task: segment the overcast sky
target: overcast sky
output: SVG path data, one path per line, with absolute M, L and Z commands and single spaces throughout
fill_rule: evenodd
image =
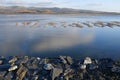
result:
M 82 9 L 93 10 L 101 11 L 116 12 L 120 12 L 120 0 L 0 0 L 0 5 L 19 6 L 27 6 L 42 7 L 53 7 L 68 8 Z

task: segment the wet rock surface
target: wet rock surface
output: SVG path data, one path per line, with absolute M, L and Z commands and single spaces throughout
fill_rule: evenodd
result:
M 83 59 L 75 59 L 69 56 L 61 56 L 53 58 L 48 58 L 30 57 L 27 56 L 23 57 L 1 57 L 0 60 L 0 80 L 120 80 L 120 61 L 109 59 L 111 58 L 107 58 L 99 59 L 99 60 L 88 57 L 87 57 Z

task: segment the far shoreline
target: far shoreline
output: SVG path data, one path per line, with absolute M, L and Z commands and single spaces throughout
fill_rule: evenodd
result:
M 120 14 L 110 14 L 112 13 L 108 14 L 86 14 L 82 13 L 78 14 L 72 14 L 64 13 L 66 14 L 56 13 L 51 14 L 43 13 L 0 13 L 0 15 L 61 15 L 70 16 L 68 15 L 77 16 L 120 16 Z

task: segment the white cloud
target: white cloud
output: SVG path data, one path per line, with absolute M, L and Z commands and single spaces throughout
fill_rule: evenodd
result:
M 50 1 L 52 0 L 26 0 L 28 1 L 24 0 L 0 0 L 0 5 L 5 5 L 18 6 L 36 6 L 45 7 L 55 5 Z

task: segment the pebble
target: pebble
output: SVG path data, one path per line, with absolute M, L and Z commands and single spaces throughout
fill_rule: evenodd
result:
M 67 64 L 67 62 L 63 56 L 59 56 L 60 59 L 63 64 Z
M 84 70 L 85 68 L 86 70 L 86 65 L 84 64 L 80 66 L 80 69 Z
M 88 65 L 86 64 L 92 64 L 92 61 L 90 57 L 86 57 L 84 61 L 84 64 Z
M 13 71 L 17 69 L 19 67 L 16 65 L 14 66 L 12 66 L 12 67 L 7 70 L 9 71 Z
M 18 60 L 17 59 L 15 56 L 14 59 L 13 57 L 10 61 L 9 59 L 9 63 L 13 63 Z
M 52 70 L 53 68 L 52 64 L 45 64 L 43 68 L 46 70 Z
M 0 59 L 0 66 L 3 62 L 2 59 L 1 61 Z

